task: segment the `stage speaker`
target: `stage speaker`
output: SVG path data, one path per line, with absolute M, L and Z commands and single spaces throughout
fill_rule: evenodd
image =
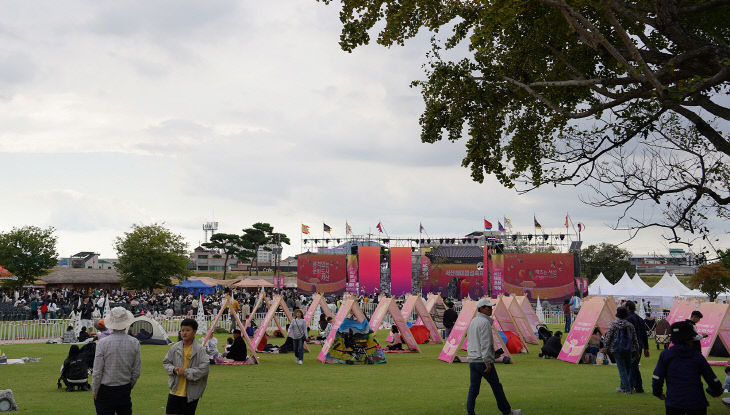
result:
M 353 245 L 352 247 L 351 245 L 350 253 L 353 255 L 357 255 L 358 253 L 358 247 L 357 245 Z

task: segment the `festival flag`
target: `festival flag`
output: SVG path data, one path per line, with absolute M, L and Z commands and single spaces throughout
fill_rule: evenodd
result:
M 511 229 L 512 229 L 512 225 L 511 220 L 506 217 L 504 217 L 504 222 L 505 226 L 510 228 Z
M 352 233 L 352 229 L 350 225 L 346 221 L 346 233 L 347 235 L 351 235 Z
M 585 225 L 581 222 L 580 222 L 577 224 L 579 232 L 581 232 L 585 230 Z
M 329 233 L 331 233 L 331 227 L 325 223 L 323 223 L 323 231 Z
M 537 220 L 535 216 L 533 216 L 534 222 L 534 227 L 537 229 L 541 229 L 542 227 L 538 221 Z
M 419 223 L 419 233 L 421 233 L 425 232 L 425 228 L 423 227 L 422 223 Z
M 379 222 L 376 227 L 380 233 L 384 233 L 383 228 L 380 222 Z
M 498 228 L 499 232 L 506 232 L 506 230 L 503 226 L 501 222 L 498 221 Z
M 484 226 L 486 230 L 491 230 L 492 228 L 492 223 L 484 219 Z
M 567 229 L 569 228 L 568 215 L 566 215 L 565 219 L 565 223 L 564 225 L 566 228 Z
M 304 234 L 308 234 L 310 233 L 309 226 L 307 225 L 302 224 L 301 227 L 301 232 Z

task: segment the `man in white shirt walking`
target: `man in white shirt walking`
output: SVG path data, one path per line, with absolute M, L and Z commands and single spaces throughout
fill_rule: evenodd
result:
M 498 408 L 502 414 L 519 415 L 523 412 L 519 409 L 512 409 L 505 395 L 494 366 L 495 356 L 492 329 L 493 321 L 491 317 L 494 304 L 489 299 L 483 298 L 477 302 L 477 313 L 470 323 L 467 334 L 468 342 L 467 346 L 470 375 L 470 384 L 467 401 L 467 411 L 468 415 L 474 415 L 475 402 L 480 390 L 482 376 L 489 383 L 496 399 Z

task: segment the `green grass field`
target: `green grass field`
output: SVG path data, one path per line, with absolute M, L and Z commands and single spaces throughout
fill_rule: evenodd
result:
M 449 364 L 437 360 L 441 345 L 422 345 L 422 354 L 388 354 L 388 364 L 369 366 L 324 365 L 315 360 L 320 348 L 310 345 L 312 353 L 305 354 L 304 365 L 296 365 L 292 354 L 278 355 L 262 354 L 260 366 L 212 366 L 207 389 L 198 407 L 198 414 L 260 413 L 281 414 L 452 414 L 464 413 L 468 384 L 468 365 L 459 363 Z M 619 382 L 616 366 L 573 365 L 561 361 L 539 359 L 537 346 L 533 346 L 531 353 L 514 356 L 515 364 L 496 366 L 512 408 L 522 408 L 525 414 L 664 414 L 663 403 L 648 393 L 625 396 L 614 391 Z M 0 366 L 0 389 L 12 389 L 22 414 L 90 414 L 94 412 L 91 392 L 64 392 L 55 387 L 60 368 L 69 346 L 37 344 L 0 346 L 9 358 L 42 357 L 41 363 Z M 163 414 L 167 396 L 167 377 L 160 364 L 168 348 L 164 346 L 142 346 L 143 372 L 132 394 L 135 414 Z M 477 403 L 477 413 L 498 414 L 496 404 L 488 384 L 484 382 Z M 651 373 L 656 363 L 658 354 L 652 343 L 651 357 L 642 359 L 642 372 L 645 389 L 650 392 Z M 727 410 L 719 400 L 710 398 L 709 414 L 727 414 Z M 217 335 L 220 345 L 225 344 L 226 334 Z M 715 372 L 724 381 L 722 368 L 716 367 Z M 381 331 L 378 338 L 385 338 L 387 332 Z

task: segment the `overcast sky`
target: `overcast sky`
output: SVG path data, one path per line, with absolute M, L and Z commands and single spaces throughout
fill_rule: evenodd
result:
M 89 250 L 114 258 L 113 240 L 135 224 L 163 223 L 186 238 L 192 249 L 203 241 L 202 223 L 218 220 L 221 232 L 235 233 L 257 221 L 270 222 L 294 242 L 283 255 L 299 253 L 300 223 L 310 224 L 313 236 L 322 236 L 322 222 L 333 227 L 332 236 L 344 236 L 346 220 L 357 234 L 369 233 L 381 220 L 390 236 L 417 236 L 420 221 L 431 236 L 457 237 L 482 228 L 482 217 L 494 222 L 507 215 L 517 231 L 532 232 L 533 212 L 547 231 L 562 232 L 566 213 L 587 226 L 582 238 L 588 243 L 624 241 L 627 233 L 610 231 L 618 211 L 583 206 L 575 190 L 550 188 L 519 196 L 488 178 L 483 185 L 471 182 L 468 170 L 460 167 L 465 143 L 420 144 L 418 118 L 423 108 L 419 91 L 408 86 L 412 80 L 424 78 L 421 68 L 428 46 L 428 32 L 392 50 L 373 45 L 349 54 L 339 49 L 339 8 L 307 0 L 247 1 L 115 1 L 8 1 L 0 3 L 0 165 L 4 180 L 0 213 L 0 231 L 23 225 L 55 226 L 59 239 L 58 250 L 61 257 Z M 656 233 L 648 231 L 623 246 L 632 251 L 666 253 L 668 246 Z

